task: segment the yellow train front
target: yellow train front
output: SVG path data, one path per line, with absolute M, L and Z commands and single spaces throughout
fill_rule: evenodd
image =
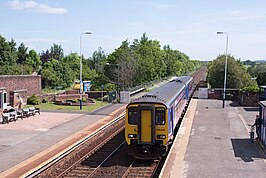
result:
M 190 98 L 192 86 L 192 77 L 188 76 L 183 76 L 177 78 L 174 80 L 135 100 L 128 104 L 126 111 L 126 120 L 125 135 L 126 141 L 129 147 L 129 154 L 133 155 L 135 158 L 144 159 L 154 159 L 159 157 L 165 154 L 173 140 L 174 132 L 176 128 L 180 123 L 180 119 L 189 98 Z

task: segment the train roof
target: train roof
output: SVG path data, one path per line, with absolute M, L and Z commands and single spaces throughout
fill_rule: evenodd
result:
M 139 103 L 160 103 L 165 105 L 168 107 L 171 105 L 174 100 L 180 93 L 185 87 L 187 85 L 188 85 L 192 78 L 191 76 L 180 76 L 182 77 L 177 77 L 177 78 L 163 85 L 144 95 L 143 96 L 132 101 L 130 104 Z
M 264 107 L 266 107 L 266 101 L 260 101 L 259 104 Z

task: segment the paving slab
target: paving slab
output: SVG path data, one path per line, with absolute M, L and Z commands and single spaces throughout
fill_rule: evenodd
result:
M 249 136 L 250 127 L 249 124 L 253 124 L 256 116 L 259 113 L 258 108 L 244 107 L 237 107 L 231 101 L 226 101 L 225 108 L 222 108 L 222 100 L 200 99 L 192 99 L 191 104 L 180 127 L 181 131 L 177 136 L 172 149 L 167 159 L 167 163 L 164 168 L 160 176 L 160 177 L 187 178 L 211 178 L 215 177 L 220 178 L 238 178 L 242 177 L 249 178 L 266 178 L 266 159 L 265 150 L 262 150 L 257 141 L 251 143 Z
M 110 104 L 90 113 L 82 112 L 61 112 L 63 111 L 55 112 L 43 112 L 39 115 L 32 116 L 18 121 L 0 125 L 0 173 L 12 167 L 49 148 L 56 144 L 62 140 L 67 138 L 86 127 L 108 116 L 113 112 L 126 105 L 123 104 Z
M 246 124 L 252 124 L 258 111 L 256 110 L 248 110 L 244 108 L 231 106 L 231 102 L 228 101 L 226 106 L 222 109 L 222 101 L 218 100 L 203 100 L 199 99 L 197 104 L 196 115 L 195 113 L 188 146 L 184 160 L 183 172 L 182 176 L 191 178 L 206 177 L 237 178 L 242 177 L 249 178 L 247 177 L 266 178 L 266 159 L 265 154 L 261 152 L 256 143 L 251 143 L 249 136 L 249 128 Z

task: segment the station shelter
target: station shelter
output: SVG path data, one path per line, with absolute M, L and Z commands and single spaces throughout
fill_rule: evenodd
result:
M 260 130 L 260 134 L 259 137 L 262 142 L 264 145 L 265 147 L 266 145 L 266 101 L 260 101 L 259 104 L 259 117 L 261 120 Z

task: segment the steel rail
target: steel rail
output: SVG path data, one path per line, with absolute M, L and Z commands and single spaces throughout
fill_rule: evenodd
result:
M 87 178 L 91 177 L 94 173 L 98 171 L 98 170 L 110 157 L 114 155 L 115 152 L 116 154 L 117 150 L 118 150 L 124 145 L 126 141 L 123 141 L 111 154 L 107 156 L 108 157 L 104 159 L 96 168 L 92 173 L 87 176 Z
M 116 118 L 109 123 L 105 125 L 100 128 L 95 132 L 88 136 L 84 139 L 78 142 L 74 145 L 71 147 L 66 151 L 61 154 L 40 167 L 29 173 L 24 177 L 28 178 L 31 178 L 36 176 L 45 170 L 49 167 L 57 162 L 63 158 L 67 156 L 78 148 L 80 147 L 91 139 L 97 136 L 100 132 L 104 130 L 110 126 L 123 119 L 124 119 L 125 115 L 125 111 Z

